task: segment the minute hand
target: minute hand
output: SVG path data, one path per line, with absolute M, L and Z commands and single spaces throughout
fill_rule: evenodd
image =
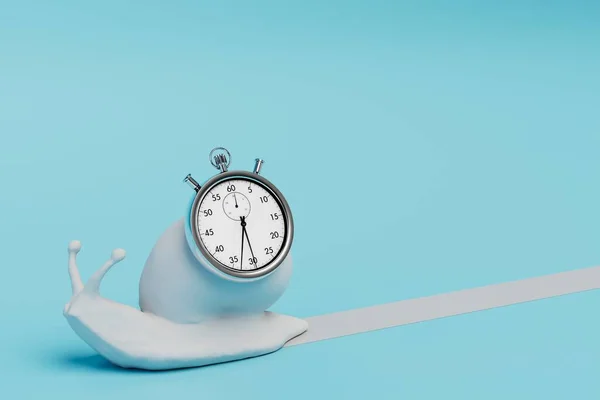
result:
M 244 240 L 245 234 L 244 236 L 245 228 L 245 221 L 244 223 L 242 219 L 242 240 L 241 245 L 240 264 L 240 270 L 244 269 L 243 268 L 243 256 L 244 244 Z

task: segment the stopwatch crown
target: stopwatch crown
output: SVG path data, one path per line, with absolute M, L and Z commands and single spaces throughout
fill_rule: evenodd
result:
M 214 161 L 215 163 L 222 172 L 225 172 L 227 169 L 227 159 L 225 155 L 223 154 L 219 154 L 214 156 Z

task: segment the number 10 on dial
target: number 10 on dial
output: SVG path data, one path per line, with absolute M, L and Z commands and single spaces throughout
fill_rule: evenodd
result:
M 263 161 L 258 158 L 253 172 L 239 171 L 226 171 L 230 160 L 225 156 L 215 156 L 213 165 L 222 171 L 201 186 L 189 175 L 186 179 L 196 191 L 190 210 L 187 233 L 191 236 L 188 240 L 196 257 L 213 272 L 226 278 L 237 280 L 257 279 L 273 272 L 283 261 L 289 252 L 293 237 L 293 224 L 290 208 L 282 194 L 274 185 L 259 174 Z

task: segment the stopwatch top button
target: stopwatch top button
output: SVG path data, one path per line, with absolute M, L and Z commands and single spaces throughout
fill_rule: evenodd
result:
M 264 160 L 257 158 L 255 161 L 255 165 L 253 173 L 260 174 L 260 171 L 264 162 Z

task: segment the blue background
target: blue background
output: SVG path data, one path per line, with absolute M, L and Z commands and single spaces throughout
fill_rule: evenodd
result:
M 70 293 L 66 264 L 68 241 L 81 239 L 80 268 L 85 279 L 119 246 L 128 250 L 127 260 L 109 273 L 102 287 L 105 297 L 136 306 L 137 284 L 145 259 L 160 233 L 184 212 L 192 192 L 181 180 L 190 171 L 200 181 L 215 173 L 206 156 L 214 146 L 226 146 L 233 154 L 232 168 L 251 169 L 255 157 L 265 158 L 264 172 L 287 196 L 296 219 L 295 270 L 291 287 L 272 310 L 303 317 L 584 267 L 598 265 L 600 178 L 600 6 L 595 2 L 519 1 L 485 2 L 302 1 L 206 2 L 192 1 L 0 2 L 0 240 L 2 251 L 0 355 L 0 396 L 4 398 L 161 398 L 167 396 L 271 398 L 300 398 L 314 396 L 416 398 L 598 398 L 598 293 L 592 292 L 292 348 L 262 358 L 200 369 L 154 374 L 116 370 L 99 358 L 69 329 L 61 313 Z

